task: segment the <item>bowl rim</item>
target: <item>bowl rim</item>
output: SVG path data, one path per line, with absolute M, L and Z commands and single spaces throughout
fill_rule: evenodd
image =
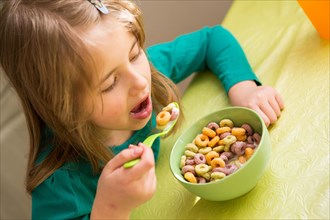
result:
M 174 149 L 180 139 L 180 137 L 186 135 L 192 127 L 196 126 L 199 123 L 210 115 L 220 112 L 231 110 L 235 109 L 246 110 L 252 113 L 257 116 L 259 124 L 260 122 L 261 124 L 261 135 L 260 133 L 261 138 L 259 144 L 263 141 L 265 135 L 263 134 L 265 133 L 267 129 L 265 124 L 260 115 L 254 110 L 249 108 L 236 106 L 231 106 L 233 107 L 227 107 L 211 112 L 208 114 L 198 119 L 183 132 L 177 139 L 174 144 L 172 150 L 171 148 L 170 159 L 171 157 L 172 159 L 172 154 L 174 154 Z M 193 186 L 204 186 L 218 184 L 224 182 L 230 178 L 239 174 L 236 173 L 244 172 L 241 170 L 244 170 L 246 166 L 250 163 L 260 149 L 260 147 L 258 146 L 250 159 L 243 164 L 240 168 L 233 173 L 219 180 L 211 182 L 203 183 L 191 183 L 185 180 L 181 174 L 181 178 L 178 178 L 172 167 L 171 159 L 170 160 L 170 168 L 173 175 L 176 179 L 185 184 L 187 184 Z

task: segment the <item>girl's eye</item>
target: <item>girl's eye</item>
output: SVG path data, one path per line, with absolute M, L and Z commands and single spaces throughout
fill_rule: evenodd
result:
M 118 80 L 116 75 L 114 78 L 114 79 L 113 83 L 108 87 L 106 89 L 102 90 L 102 93 L 104 93 L 112 91 L 116 85 L 116 84 Z
M 137 60 L 141 54 L 141 49 L 139 49 L 137 54 L 135 55 L 131 58 L 130 57 L 130 62 L 133 62 Z

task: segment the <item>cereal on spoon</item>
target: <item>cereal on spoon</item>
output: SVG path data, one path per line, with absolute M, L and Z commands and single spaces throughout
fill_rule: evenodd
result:
M 162 111 L 157 114 L 156 119 L 156 128 L 159 130 L 163 130 L 167 127 L 170 122 L 176 120 L 179 115 L 179 110 L 174 103 L 170 103 L 162 109 Z

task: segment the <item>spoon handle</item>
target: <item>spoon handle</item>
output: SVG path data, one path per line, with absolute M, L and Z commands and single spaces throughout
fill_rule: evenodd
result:
M 153 143 L 157 137 L 162 135 L 162 133 L 157 133 L 159 134 L 155 134 L 148 137 L 144 140 L 143 144 L 144 144 L 149 147 L 151 147 Z M 135 159 L 125 163 L 123 166 L 125 167 L 123 168 L 129 168 L 137 164 L 140 160 L 140 158 L 136 158 L 138 159 Z
M 125 168 L 129 168 L 137 164 L 141 159 L 139 158 L 126 162 L 123 166 Z

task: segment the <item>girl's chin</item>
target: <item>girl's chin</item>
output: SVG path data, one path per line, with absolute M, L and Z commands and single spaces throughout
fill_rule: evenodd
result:
M 133 129 L 131 130 L 137 131 L 135 130 L 140 130 L 146 126 L 149 121 L 151 117 L 151 113 L 149 116 L 143 119 L 135 120 L 133 121 L 135 121 L 133 127 Z

